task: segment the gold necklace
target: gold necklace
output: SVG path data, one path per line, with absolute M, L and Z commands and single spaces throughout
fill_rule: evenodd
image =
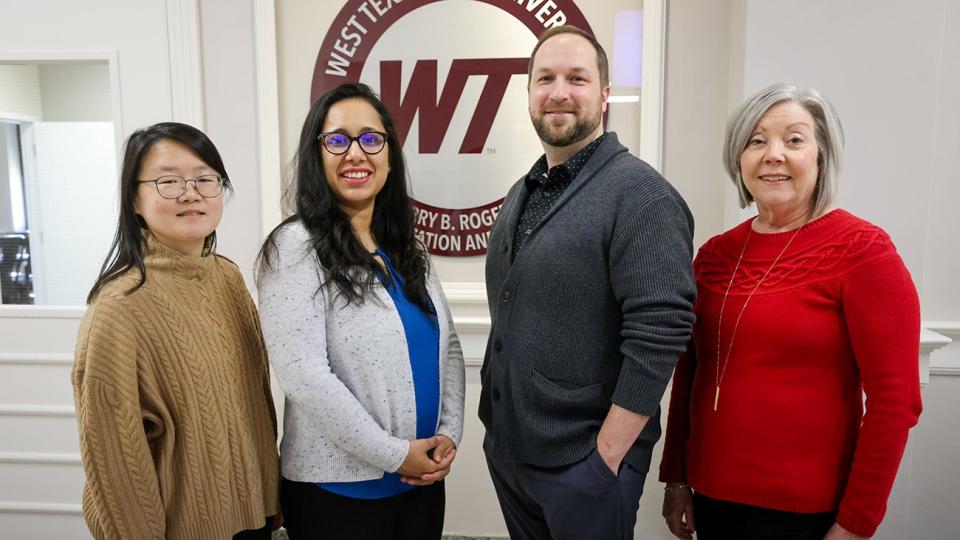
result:
M 747 296 L 735 322 L 725 357 L 721 367 L 721 333 L 724 307 L 735 277 L 743 258 L 752 233 L 752 223 L 748 230 L 748 234 L 723 297 L 718 320 L 718 329 L 715 378 L 715 395 L 713 410 L 717 411 L 722 380 L 725 373 L 741 318 L 750 300 L 799 233 L 806 223 L 804 223 L 795 232 L 754 287 Z

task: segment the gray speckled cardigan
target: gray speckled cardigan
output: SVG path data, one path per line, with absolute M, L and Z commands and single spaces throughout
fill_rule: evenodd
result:
M 282 227 L 275 236 L 277 249 L 271 265 L 259 279 L 259 311 L 271 366 L 285 394 L 284 431 L 281 447 L 281 469 L 285 479 L 309 482 L 359 481 L 378 478 L 399 468 L 416 433 L 416 409 L 413 381 L 405 335 L 400 317 L 387 291 L 379 286 L 374 289 L 381 302 L 369 300 L 360 305 L 344 306 L 341 298 L 333 306 L 333 295 L 325 288 L 315 294 L 320 286 L 322 270 L 308 242 L 309 234 L 299 220 Z M 435 274 L 428 275 L 428 291 L 436 308 L 439 323 L 440 403 L 437 431 L 458 444 L 462 435 L 464 400 L 464 367 L 462 353 L 443 291 Z

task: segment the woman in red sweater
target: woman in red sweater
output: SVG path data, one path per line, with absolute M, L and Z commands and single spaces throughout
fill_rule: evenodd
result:
M 741 105 L 728 124 L 723 158 L 726 170 L 738 188 L 742 208 L 755 201 L 759 215 L 706 242 L 694 261 L 698 292 L 693 340 L 676 367 L 660 478 L 666 485 L 663 514 L 671 531 L 679 538 L 738 538 L 842 539 L 872 537 L 883 516 L 910 428 L 916 423 L 921 410 L 919 383 L 919 305 L 915 286 L 888 235 L 881 229 L 833 205 L 844 134 L 831 104 L 815 90 L 780 84 L 766 88 Z

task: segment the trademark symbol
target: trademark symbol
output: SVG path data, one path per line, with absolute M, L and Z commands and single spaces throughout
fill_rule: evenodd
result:
M 496 154 L 496 148 L 490 147 L 486 147 L 486 153 L 489 154 Z

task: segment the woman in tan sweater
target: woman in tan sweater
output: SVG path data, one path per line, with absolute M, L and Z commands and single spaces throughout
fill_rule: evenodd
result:
M 269 538 L 275 516 L 279 515 L 275 410 L 271 399 L 267 361 L 255 308 L 235 264 L 213 253 L 216 229 L 223 212 L 223 188 L 231 189 L 222 161 L 212 142 L 199 130 L 179 123 L 162 123 L 137 131 L 127 140 L 122 169 L 119 226 L 109 255 L 88 298 L 89 308 L 80 326 L 72 379 L 78 416 L 82 459 L 87 478 L 83 496 L 83 513 L 94 537 L 115 539 L 190 539 Z

